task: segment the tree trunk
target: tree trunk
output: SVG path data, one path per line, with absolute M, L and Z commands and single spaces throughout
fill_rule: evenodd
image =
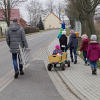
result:
M 89 40 L 91 35 L 90 28 L 88 26 L 88 20 L 86 20 L 86 35 L 87 33 Z
M 92 19 L 92 18 L 87 17 L 86 22 L 86 30 L 87 28 L 86 32 L 89 38 L 91 38 L 89 37 L 93 34 L 96 34 L 96 29 L 95 31 L 94 23 Z
M 82 32 L 81 30 L 82 34 L 85 34 L 86 30 L 85 25 L 85 21 L 83 20 L 81 20 L 81 23 L 82 27 L 81 25 Z
M 8 28 L 10 25 L 10 21 L 9 20 L 6 21 L 7 23 Z
M 90 29 L 91 34 L 96 34 L 96 31 L 94 25 L 93 19 L 89 18 L 87 19 L 88 23 L 88 26 Z

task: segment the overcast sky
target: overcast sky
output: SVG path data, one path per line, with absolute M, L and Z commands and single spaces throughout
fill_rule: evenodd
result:
M 26 11 L 25 6 L 26 5 L 28 4 L 30 0 L 28 0 L 28 2 L 21 3 L 21 5 L 14 8 L 19 8 L 20 10 L 20 14 L 23 16 L 21 17 L 27 21 L 29 21 L 27 9 Z M 63 2 L 65 0 L 53 0 L 55 5 L 59 2 Z M 49 1 L 47 0 L 40 0 L 38 1 L 43 3 L 43 5 L 47 2 Z M 66 16 L 65 19 L 67 18 Z

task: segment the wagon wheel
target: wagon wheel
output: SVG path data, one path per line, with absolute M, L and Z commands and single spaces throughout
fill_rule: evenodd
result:
M 62 67 L 62 71 L 66 70 L 65 69 L 65 64 L 63 62 L 61 69 Z
M 48 69 L 50 72 L 52 68 L 52 64 L 48 64 Z
M 68 59 L 68 67 L 70 67 L 70 61 Z

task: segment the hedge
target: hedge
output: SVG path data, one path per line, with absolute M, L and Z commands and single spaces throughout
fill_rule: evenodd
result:
M 25 34 L 31 33 L 38 32 L 39 32 L 39 28 L 37 27 L 26 27 L 24 28 Z

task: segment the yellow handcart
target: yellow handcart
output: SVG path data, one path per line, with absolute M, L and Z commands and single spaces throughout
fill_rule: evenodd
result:
M 68 64 L 68 67 L 70 67 L 70 62 L 71 61 L 67 60 L 67 53 L 65 52 L 61 52 L 64 54 L 60 56 L 58 55 L 54 55 L 48 56 L 49 61 L 50 63 L 48 65 L 48 70 L 51 71 L 52 67 L 59 68 L 61 68 L 64 72 L 65 68 L 65 64 Z

